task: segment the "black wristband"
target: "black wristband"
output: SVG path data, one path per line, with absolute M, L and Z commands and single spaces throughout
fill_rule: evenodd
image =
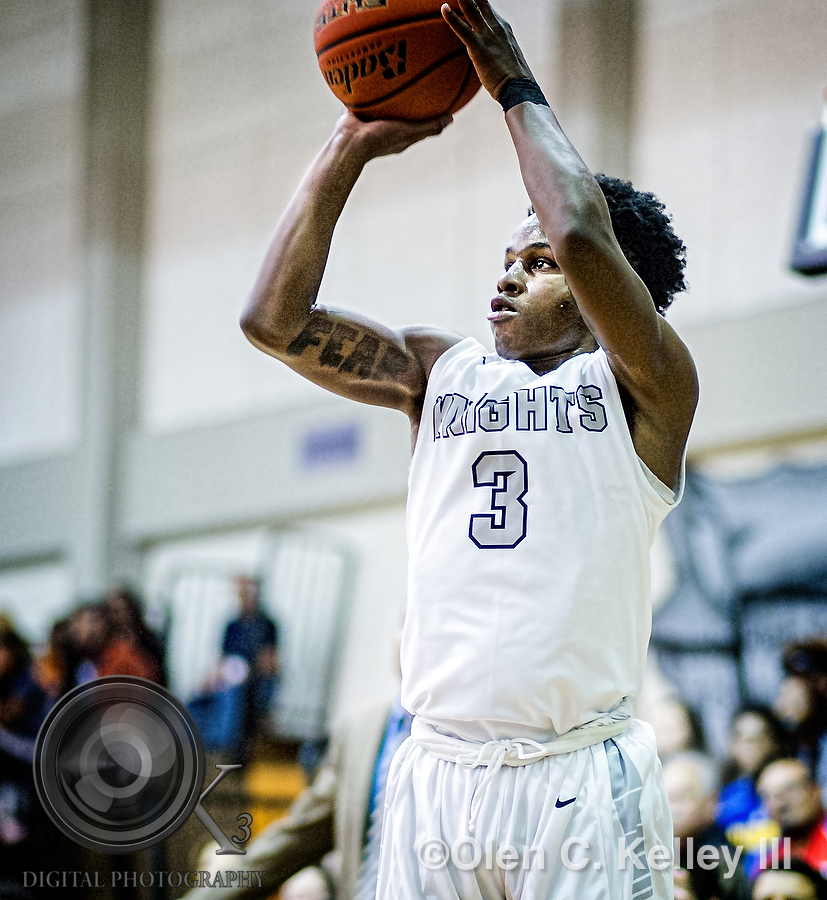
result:
M 525 78 L 516 78 L 507 82 L 501 91 L 498 100 L 502 107 L 504 112 L 521 103 L 528 102 L 549 107 L 549 104 L 538 84 L 534 80 Z

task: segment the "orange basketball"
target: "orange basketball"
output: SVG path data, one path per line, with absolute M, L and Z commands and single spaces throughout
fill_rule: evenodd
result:
M 463 44 L 444 21 L 440 12 L 442 0 L 323 0 L 318 12 L 315 25 L 315 49 L 323 76 L 337 97 L 362 119 L 390 118 L 419 121 L 453 113 L 467 103 L 479 89 L 480 84 Z M 458 11 L 458 0 L 449 0 L 451 7 Z

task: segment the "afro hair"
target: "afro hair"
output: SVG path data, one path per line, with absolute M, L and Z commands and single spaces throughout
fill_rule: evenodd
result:
M 687 288 L 684 275 L 686 247 L 671 227 L 671 218 L 665 211 L 664 205 L 653 193 L 636 190 L 630 182 L 598 173 L 595 178 L 606 200 L 615 236 L 627 260 L 646 286 L 659 313 L 664 315 L 676 295 Z M 532 206 L 528 214 L 535 213 Z
M 622 251 L 647 288 L 659 313 L 664 314 L 674 299 L 674 295 L 687 289 L 684 274 L 686 248 L 682 241 L 673 231 L 670 217 L 665 211 L 664 205 L 653 193 L 636 190 L 630 182 L 598 173 L 596 179 L 607 202 L 614 232 Z

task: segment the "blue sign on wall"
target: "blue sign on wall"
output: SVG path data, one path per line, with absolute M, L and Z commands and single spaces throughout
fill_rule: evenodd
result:
M 315 430 L 307 433 L 304 437 L 302 445 L 302 463 L 304 468 L 315 468 L 354 461 L 358 457 L 360 450 L 360 435 L 358 426 L 352 423 L 344 425 Z

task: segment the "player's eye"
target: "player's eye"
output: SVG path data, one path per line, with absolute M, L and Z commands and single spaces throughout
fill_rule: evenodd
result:
M 556 269 L 557 267 L 556 263 L 551 259 L 543 257 L 537 257 L 531 264 L 531 269 L 542 271 L 548 271 Z

